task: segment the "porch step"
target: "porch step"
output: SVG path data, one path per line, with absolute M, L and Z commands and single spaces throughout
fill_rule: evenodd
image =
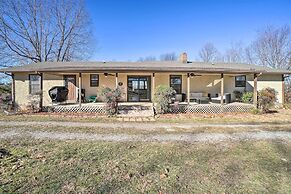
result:
M 155 120 L 155 118 L 153 117 L 118 117 L 117 119 L 118 121 L 127 122 L 154 122 Z
M 151 105 L 120 105 L 118 108 L 118 116 L 121 117 L 153 117 L 154 115 L 153 106 Z

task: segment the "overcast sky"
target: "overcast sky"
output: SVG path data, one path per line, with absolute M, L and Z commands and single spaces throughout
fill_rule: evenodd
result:
M 277 0 L 202 0 L 97 0 L 87 0 L 86 5 L 91 17 L 93 25 L 93 32 L 98 42 L 97 46 L 97 50 L 91 60 L 110 60 L 125 61 L 129 60 L 136 61 L 139 57 L 143 57 L 151 55 L 158 56 L 163 53 L 170 52 L 175 52 L 178 54 L 184 51 L 188 53 L 190 59 L 195 60 L 199 50 L 206 42 L 213 42 L 217 48 L 222 51 L 228 48 L 232 42 L 241 42 L 246 45 L 254 39 L 257 30 L 268 25 L 278 26 L 286 24 L 291 25 L 291 1 Z

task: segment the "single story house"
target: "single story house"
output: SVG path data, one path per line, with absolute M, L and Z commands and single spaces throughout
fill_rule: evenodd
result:
M 28 96 L 36 94 L 41 91 L 41 106 L 52 106 L 52 101 L 48 92 L 53 86 L 66 86 L 69 90 L 66 103 L 75 103 L 82 106 L 81 96 L 83 91 L 85 96 L 96 96 L 98 90 L 102 87 L 121 87 L 124 91 L 122 101 L 127 102 L 152 102 L 156 87 L 160 85 L 165 85 L 173 87 L 177 94 L 183 94 L 184 98 L 178 95 L 178 100 L 185 103 L 189 103 L 202 97 L 207 97 L 218 100 L 218 103 L 224 104 L 226 93 L 230 94 L 232 100 L 235 100 L 234 92 L 239 91 L 243 92 L 248 91 L 254 92 L 254 104 L 257 104 L 257 91 L 267 87 L 274 88 L 277 92 L 278 103 L 284 103 L 284 76 L 291 73 L 289 70 L 273 69 L 266 67 L 248 64 L 226 63 L 216 63 L 194 62 L 188 61 L 186 53 L 182 53 L 178 61 L 162 61 L 140 62 L 43 62 L 26 65 L 0 69 L 0 72 L 12 75 L 13 81 L 13 92 L 12 99 L 16 106 L 20 108 L 25 108 L 29 103 Z

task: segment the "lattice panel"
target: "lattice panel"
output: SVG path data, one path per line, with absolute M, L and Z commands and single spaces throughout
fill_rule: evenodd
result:
M 100 105 L 96 106 L 84 106 L 84 105 L 80 107 L 78 106 L 67 106 L 63 105 L 65 106 L 57 106 L 47 107 L 44 109 L 49 111 L 56 112 L 75 112 L 73 113 L 80 112 L 97 113 L 104 114 L 105 112 L 105 106 Z
M 182 113 L 186 113 L 187 111 L 187 106 L 189 105 L 171 105 L 169 113 L 174 113 L 175 114 Z
M 208 105 L 189 105 L 187 108 L 187 113 L 222 113 L 223 111 L 223 107 L 222 105 L 214 104 L 208 104 L 210 105 L 206 104 Z
M 227 104 L 229 105 L 225 105 L 223 111 L 226 112 L 249 112 L 255 108 L 255 106 L 250 104 Z
M 173 114 L 182 113 L 202 113 L 215 114 L 219 113 L 236 112 L 250 112 L 253 108 L 254 110 L 254 106 L 250 104 L 236 103 L 232 103 L 230 104 L 223 105 L 219 104 L 208 104 L 186 105 L 171 105 L 171 107 L 169 113 L 175 113 Z M 44 107 L 44 111 L 61 112 L 80 112 L 97 113 L 104 114 L 105 112 L 105 106 L 103 105 L 83 105 L 80 107 L 77 105 L 71 106 L 73 105 L 58 105 L 54 106 Z
M 170 109 L 169 113 L 206 113 L 215 114 L 219 113 L 236 112 L 250 112 L 254 107 L 254 106 L 250 104 L 237 103 L 234 103 L 230 104 L 223 105 L 219 104 L 207 104 L 187 105 L 171 105 L 171 109 Z

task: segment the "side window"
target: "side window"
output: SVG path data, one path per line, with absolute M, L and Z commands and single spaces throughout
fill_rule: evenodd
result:
M 99 85 L 99 75 L 97 74 L 90 74 L 90 87 L 98 87 Z
M 240 76 L 235 76 L 235 87 L 246 87 L 246 76 L 244 75 Z
M 41 76 L 37 74 L 30 74 L 29 77 L 29 94 L 35 95 L 39 93 L 40 91 L 41 93 Z
M 178 75 L 170 75 L 170 87 L 171 87 L 175 90 L 177 94 L 181 94 L 182 92 L 182 76 Z

